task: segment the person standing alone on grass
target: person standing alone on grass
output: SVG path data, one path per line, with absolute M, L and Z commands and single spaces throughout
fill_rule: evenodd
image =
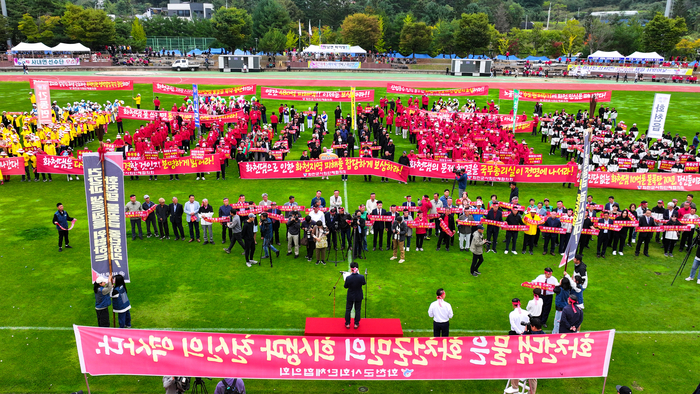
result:
M 480 266 L 483 262 L 483 246 L 486 242 L 483 237 L 483 232 L 484 230 L 482 225 L 476 226 L 477 230 L 473 235 L 471 241 L 470 250 L 473 254 L 472 264 L 470 269 L 472 276 L 477 276 L 481 274 L 478 270 Z
M 141 217 L 130 217 L 131 227 L 132 242 L 136 237 L 136 227 L 138 227 L 138 235 L 141 240 L 143 239 L 141 220 Z M 125 205 L 125 212 L 135 212 L 142 211 L 142 204 L 136 201 L 136 197 L 133 193 L 130 197 L 130 201 Z
M 400 250 L 400 258 L 398 262 L 400 264 L 405 261 L 405 250 L 404 245 L 406 234 L 408 230 L 407 223 L 404 222 L 402 216 L 397 216 L 392 223 L 391 227 L 392 235 L 392 242 L 393 256 L 389 259 L 394 261 L 397 257 L 397 251 Z
M 65 241 L 65 246 L 68 250 L 73 247 L 69 246 L 68 229 L 68 221 L 73 222 L 76 220 L 69 216 L 67 212 L 64 209 L 63 204 L 59 202 L 57 205 L 57 210 L 54 214 L 53 219 L 53 224 L 55 224 L 57 229 L 59 238 L 58 242 L 59 246 L 59 252 L 62 252 L 62 247 L 64 239 Z
M 433 319 L 433 337 L 449 337 L 449 321 L 453 316 L 453 311 L 450 304 L 444 301 L 446 295 L 445 290 L 441 288 L 436 291 L 437 300 L 431 303 L 427 314 Z
M 361 308 L 363 297 L 363 293 L 362 286 L 366 285 L 366 280 L 364 276 L 359 273 L 359 266 L 357 262 L 350 263 L 351 272 L 352 273 L 345 278 L 344 288 L 348 289 L 346 302 L 345 325 L 346 329 L 350 329 L 350 322 L 351 312 L 354 306 L 355 311 L 354 328 L 358 330 L 361 317 Z

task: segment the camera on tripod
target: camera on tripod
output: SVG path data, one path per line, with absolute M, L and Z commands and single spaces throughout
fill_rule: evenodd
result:
M 452 170 L 452 172 L 456 175 L 460 175 L 466 172 L 466 169 L 464 168 L 459 168 L 456 166 L 454 166 Z

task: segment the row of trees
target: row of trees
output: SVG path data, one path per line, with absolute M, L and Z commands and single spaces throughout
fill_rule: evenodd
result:
M 242 0 L 231 0 L 240 7 L 218 8 L 212 20 L 197 19 L 190 21 L 159 16 L 141 21 L 137 18 L 111 20 L 104 10 L 80 7 L 69 3 L 61 4 L 51 0 L 35 0 L 45 6 L 45 12 L 27 6 L 25 14 L 12 11 L 7 19 L 0 19 L 0 33 L 17 41 L 41 42 L 52 45 L 60 41 L 78 41 L 94 49 L 100 49 L 107 45 L 129 45 L 140 51 L 146 46 L 146 36 L 216 37 L 217 41 L 211 46 L 223 46 L 229 49 L 257 47 L 261 51 L 276 52 L 321 43 L 339 43 L 357 45 L 375 52 L 397 51 L 406 55 L 411 53 L 448 54 L 484 54 L 543 55 L 554 57 L 582 52 L 586 54 L 599 50 L 618 50 L 623 53 L 631 53 L 638 50 L 659 52 L 665 55 L 692 56 L 700 47 L 699 37 L 687 36 L 688 27 L 684 17 L 666 18 L 658 13 L 643 26 L 639 19 L 615 20 L 608 23 L 589 17 L 558 22 L 550 21 L 549 29 L 540 21 L 526 29 L 516 26 L 524 9 L 521 3 L 496 1 L 482 12 L 463 13 L 457 18 L 449 18 L 451 13 L 439 11 L 439 7 L 465 6 L 468 10 L 481 5 L 480 1 L 464 5 L 454 1 L 447 1 L 438 6 L 422 0 L 423 10 L 432 10 L 431 17 L 418 17 L 412 12 L 401 12 L 389 15 L 371 10 L 385 8 L 394 3 L 366 4 L 366 11 L 346 16 L 339 22 L 312 27 L 312 35 L 308 34 L 308 21 L 302 24 L 302 31 L 299 35 L 299 18 L 305 14 L 296 0 L 256 0 L 253 7 Z M 548 6 L 548 2 L 539 5 L 535 0 L 528 7 Z M 8 0 L 9 4 L 26 0 Z M 408 8 L 417 7 L 415 2 Z M 505 13 L 500 17 L 502 7 Z

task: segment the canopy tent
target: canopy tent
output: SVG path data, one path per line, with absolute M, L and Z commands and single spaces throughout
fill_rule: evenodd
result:
M 21 42 L 10 50 L 13 52 L 51 52 L 52 50 L 51 48 L 42 43 L 29 43 Z
M 335 53 L 354 54 L 366 54 L 367 52 L 359 46 L 354 46 L 339 44 L 322 44 L 320 45 L 310 45 L 304 49 L 303 53 L 312 53 L 331 54 Z
M 663 61 L 664 57 L 655 52 L 651 52 L 647 53 L 637 51 L 633 53 L 625 58 L 629 61 Z
M 549 61 L 550 59 L 545 56 L 533 56 L 531 55 L 522 60 L 537 61 Z
M 620 60 L 625 58 L 626 57 L 622 55 L 617 51 L 610 51 L 612 52 L 605 51 L 601 51 L 599 50 L 588 56 L 588 59 L 592 59 L 613 60 Z
M 70 44 L 64 43 L 60 43 L 53 48 L 49 49 L 54 52 L 90 52 L 90 49 L 79 43 Z
M 497 60 L 501 60 L 518 61 L 523 60 L 514 55 L 504 56 L 506 55 L 497 55 L 496 58 Z

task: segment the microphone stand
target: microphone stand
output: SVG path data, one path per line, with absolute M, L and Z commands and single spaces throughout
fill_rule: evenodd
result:
M 367 297 L 365 301 L 365 315 L 364 317 L 366 320 L 367 316 L 367 308 L 369 296 L 369 288 L 367 282 L 368 272 L 366 267 L 365 272 L 365 276 L 366 284 L 365 284 L 367 292 Z M 361 311 L 360 312 L 361 314 Z
M 340 275 L 336 281 L 335 285 L 333 286 L 332 290 L 329 294 L 329 297 L 332 293 L 333 297 L 333 316 L 335 319 L 336 300 L 336 293 L 335 295 L 337 285 L 341 277 L 342 279 L 343 275 L 343 271 L 340 271 Z

